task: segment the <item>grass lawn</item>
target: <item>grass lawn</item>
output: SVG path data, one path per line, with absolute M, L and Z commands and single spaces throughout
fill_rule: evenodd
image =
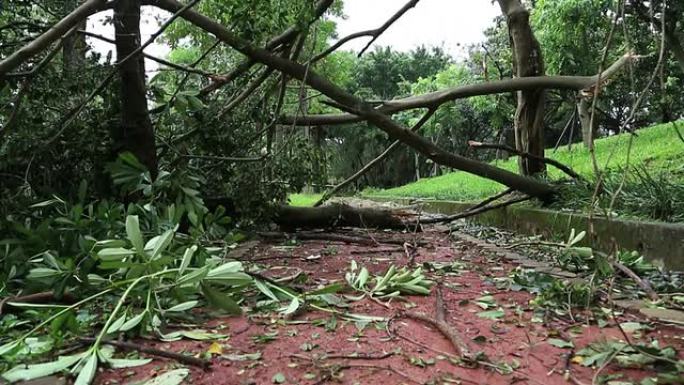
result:
M 504 189 L 502 184 L 463 172 L 456 171 L 438 177 L 426 178 L 410 184 L 385 190 L 368 189 L 362 192 L 363 196 L 407 197 L 445 199 L 466 201 L 475 200 L 489 196 Z M 677 179 L 683 179 L 684 165 L 684 144 L 678 137 L 671 124 L 661 124 L 639 130 L 633 140 L 630 157 L 630 165 L 645 165 L 652 173 L 665 172 L 673 172 Z M 616 169 L 625 165 L 630 134 L 624 134 L 601 139 L 595 142 L 597 161 L 601 169 Z M 588 179 L 593 178 L 593 168 L 589 153 L 581 143 L 573 145 L 571 150 L 564 146 L 554 153 L 551 149 L 546 151 L 546 156 L 569 166 Z M 516 157 L 505 161 L 491 162 L 495 165 L 513 171 L 517 170 Z M 554 179 L 566 178 L 565 174 L 552 166 L 548 166 L 549 178 Z
M 312 206 L 321 198 L 323 194 L 310 194 L 299 193 L 295 194 L 290 194 L 288 197 L 290 202 L 288 203 L 292 206 L 298 206 L 307 207 Z

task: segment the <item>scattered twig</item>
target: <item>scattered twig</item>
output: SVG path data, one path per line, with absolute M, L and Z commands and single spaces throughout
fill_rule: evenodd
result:
M 416 247 L 412 244 L 408 242 L 404 242 L 403 244 L 403 248 L 408 261 L 408 266 L 414 266 L 415 262 L 415 258 L 417 254 L 417 247 Z
M 644 290 L 652 301 L 656 301 L 660 299 L 657 293 L 656 293 L 648 282 L 642 279 L 633 271 L 628 267 L 621 263 L 616 260 L 611 261 L 611 265 L 616 268 L 622 272 L 630 278 L 640 287 Z
M 102 341 L 103 344 L 106 344 L 126 350 L 129 350 L 144 353 L 161 357 L 172 359 L 184 364 L 200 367 L 206 370 L 211 366 L 211 362 L 206 360 L 182 354 L 144 346 L 142 345 L 129 342 L 115 341 Z M 97 339 L 88 337 L 82 337 L 78 340 L 87 343 L 94 343 Z
M 373 254 L 388 253 L 403 252 L 405 248 L 401 247 L 397 247 L 395 248 L 371 249 L 361 250 L 351 250 L 350 253 L 353 254 Z

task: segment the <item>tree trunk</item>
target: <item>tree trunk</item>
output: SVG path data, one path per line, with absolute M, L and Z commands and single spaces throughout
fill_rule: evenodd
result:
M 287 229 L 304 228 L 322 228 L 345 227 L 376 228 L 405 229 L 406 227 L 400 217 L 391 211 L 367 208 L 357 208 L 342 204 L 332 204 L 327 206 L 311 207 L 279 206 L 273 221 L 280 226 Z
M 592 125 L 591 118 L 591 113 L 590 109 L 591 105 L 591 101 L 586 98 L 580 96 L 580 99 L 577 104 L 577 109 L 579 118 L 581 125 L 582 139 L 583 143 L 586 148 L 593 148 L 593 141 L 596 136 L 597 130 L 597 119 L 595 118 Z
M 144 59 L 141 54 L 136 57 L 132 58 L 119 67 L 120 79 L 121 117 L 120 125 L 113 132 L 114 150 L 117 153 L 128 151 L 137 157 L 139 161 L 148 168 L 153 178 L 157 176 L 157 161 L 154 131 L 149 115 L 147 103 L 144 64 Z M 139 48 L 141 43 L 140 28 L 140 0 L 120 0 L 115 3 L 114 10 L 114 21 L 116 38 L 117 60 L 121 60 Z
M 544 69 L 542 53 L 538 42 L 534 36 L 529 23 L 529 13 L 518 0 L 498 0 L 503 13 L 506 17 L 513 59 L 514 72 L 516 77 L 544 76 Z M 542 88 L 537 90 L 519 91 L 516 96 L 518 101 L 515 119 L 515 129 L 516 149 L 530 153 L 540 157 L 544 157 L 544 142 L 543 125 L 545 92 Z M 524 175 L 533 175 L 545 172 L 545 164 L 534 159 L 519 158 L 520 172 Z
M 79 33 L 73 33 L 64 40 L 62 51 L 63 53 L 63 64 L 65 74 L 73 79 L 77 78 L 80 71 L 84 68 L 85 64 L 87 46 L 86 43 L 86 35 Z M 74 0 L 65 0 L 63 7 L 64 15 L 67 15 L 78 7 L 78 1 Z M 75 26 L 80 30 L 86 30 L 87 20 L 84 19 Z

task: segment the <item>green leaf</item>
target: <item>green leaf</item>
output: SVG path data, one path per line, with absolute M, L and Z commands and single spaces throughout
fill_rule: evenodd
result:
M 217 290 L 206 284 L 202 283 L 201 286 L 202 293 L 204 294 L 205 298 L 210 306 L 219 309 L 224 310 L 230 314 L 235 315 L 239 315 L 243 313 L 239 305 L 228 295 Z
M 122 325 L 119 329 L 121 331 L 128 331 L 132 329 L 138 325 L 144 318 L 147 313 L 147 309 L 141 313 L 131 318 Z
M 201 268 L 193 270 L 186 274 L 178 278 L 176 282 L 177 285 L 183 285 L 192 284 L 197 282 L 203 279 L 208 275 L 209 267 L 205 265 Z
M 127 315 L 123 314 L 110 325 L 106 332 L 108 334 L 116 333 L 121 327 L 125 322 L 126 316 Z
M 167 230 L 166 232 L 149 240 L 145 246 L 145 250 L 151 250 L 151 259 L 153 260 L 157 258 L 168 246 L 173 238 L 175 232 L 172 230 Z
M 178 276 L 181 276 L 189 265 L 192 259 L 192 257 L 196 251 L 198 246 L 194 245 L 185 250 L 179 269 Z
M 82 354 L 60 357 L 55 361 L 31 365 L 19 365 L 2 374 L 2 377 L 9 382 L 26 381 L 60 372 L 75 364 L 81 359 Z
M 573 342 L 555 338 L 550 338 L 546 341 L 551 345 L 560 348 L 573 348 L 574 346 Z
M 172 341 L 176 341 L 185 338 L 201 341 L 206 340 L 210 340 L 226 338 L 227 336 L 222 334 L 210 333 L 203 330 L 190 330 L 188 331 L 177 331 L 165 334 L 160 335 L 161 340 L 167 342 Z
M 27 277 L 30 279 L 34 279 L 47 278 L 58 276 L 62 274 L 62 272 L 61 271 L 49 268 L 33 268 L 35 269 L 31 269 Z
M 141 366 L 146 365 L 154 360 L 150 358 L 140 359 L 127 359 L 107 358 L 106 361 L 110 367 L 115 368 L 127 368 Z
M 300 306 L 300 302 L 298 298 L 294 297 L 288 306 L 281 312 L 286 315 L 294 313 L 299 307 Z
M 279 372 L 272 377 L 272 382 L 275 384 L 280 384 L 285 382 L 286 380 L 286 379 L 285 375 Z
M 257 288 L 265 295 L 275 301 L 280 301 L 278 298 L 270 289 L 265 283 L 258 279 L 254 279 L 254 283 Z
M 144 247 L 142 235 L 140 229 L 138 215 L 128 215 L 126 219 L 126 229 L 127 237 L 134 247 L 138 253 L 142 254 L 144 250 Z
M 101 260 L 106 261 L 117 261 L 121 260 L 126 257 L 134 254 L 134 251 L 129 249 L 120 247 L 114 248 L 106 248 L 99 251 L 97 255 Z
M 481 318 L 489 319 L 494 320 L 501 318 L 505 315 L 505 313 L 502 309 L 499 309 L 495 310 L 485 311 L 477 313 L 477 315 Z
M 190 373 L 189 369 L 181 368 L 182 369 L 177 369 L 167 372 L 145 382 L 143 385 L 177 385 L 181 384 L 184 380 Z
M 191 300 L 193 301 L 189 301 L 182 303 L 178 304 L 166 310 L 166 312 L 181 312 L 194 308 L 200 302 L 196 300 Z
M 20 344 L 21 341 L 17 340 L 6 343 L 0 346 L 0 356 L 8 353 L 12 351 L 17 348 Z

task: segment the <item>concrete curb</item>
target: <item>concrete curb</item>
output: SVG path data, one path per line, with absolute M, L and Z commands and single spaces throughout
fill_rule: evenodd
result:
M 610 252 L 618 245 L 620 249 L 629 251 L 636 250 L 653 263 L 675 270 L 684 270 L 684 225 L 680 224 L 599 217 L 593 217 L 592 222 L 595 235 L 594 239 L 585 238 L 581 245 L 593 247 L 601 251 Z M 573 227 L 577 232 L 589 230 L 589 217 L 585 214 L 516 206 L 511 206 L 484 213 L 467 219 L 477 223 L 503 228 L 530 235 L 542 235 L 546 238 L 566 237 Z M 393 202 L 406 205 L 419 205 L 427 212 L 437 214 L 452 214 L 463 212 L 474 204 L 455 201 L 437 200 L 422 200 L 399 198 L 371 197 L 366 199 L 383 202 Z

